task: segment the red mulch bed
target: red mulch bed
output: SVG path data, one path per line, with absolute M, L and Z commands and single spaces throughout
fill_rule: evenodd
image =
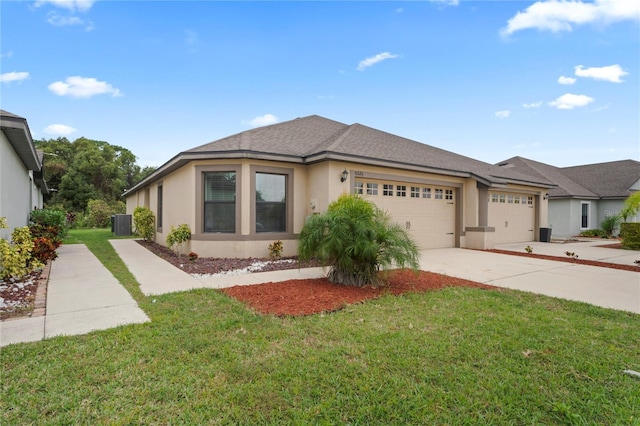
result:
M 414 272 L 410 270 L 396 270 L 389 273 L 387 285 L 379 288 L 367 287 L 355 287 L 345 286 L 329 283 L 326 278 L 298 280 L 291 280 L 283 282 L 231 287 L 221 290 L 226 294 L 239 300 L 261 313 L 279 316 L 298 316 L 339 310 L 346 306 L 377 298 L 385 294 L 399 295 L 405 293 L 431 291 L 458 286 L 485 289 L 496 289 L 496 287 L 425 271 Z
M 575 259 L 567 257 L 554 256 L 529 253 L 495 249 L 487 250 L 488 251 L 495 253 L 542 259 L 556 261 L 602 267 L 635 272 L 640 272 L 640 266 L 619 264 L 597 261 L 581 259 Z M 622 245 L 614 244 L 603 247 L 618 248 Z

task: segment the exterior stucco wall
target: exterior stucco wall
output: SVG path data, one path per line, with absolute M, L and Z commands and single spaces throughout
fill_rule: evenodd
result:
M 604 218 L 604 212 L 608 208 L 601 208 L 603 200 L 583 199 L 556 199 L 549 202 L 549 222 L 552 229 L 552 237 L 566 238 L 576 236 L 586 229 L 596 229 L 600 227 L 600 223 Z M 581 228 L 582 203 L 587 203 L 589 206 L 589 223 L 587 228 Z
M 12 230 L 17 227 L 22 227 L 28 225 L 29 214 L 34 206 L 42 207 L 42 197 L 38 198 L 39 190 L 33 181 L 32 174 L 25 166 L 4 134 L 0 131 L 0 217 L 6 217 L 9 228 L 0 231 L 0 236 L 8 240 Z
M 200 160 L 191 162 L 157 181 L 127 196 L 127 212 L 132 213 L 135 206 L 147 204 L 157 217 L 157 194 L 158 182 L 163 186 L 163 227 L 156 235 L 156 241 L 164 246 L 167 233 L 171 227 L 185 222 L 192 229 L 193 237 L 182 251 L 193 251 L 204 257 L 268 257 L 268 245 L 278 239 L 283 241 L 285 257 L 297 253 L 297 237 L 308 217 L 313 214 L 325 212 L 329 204 L 344 193 L 352 193 L 358 178 L 376 178 L 399 182 L 436 182 L 440 185 L 456 188 L 458 210 L 456 216 L 456 244 L 465 247 L 464 231 L 465 226 L 478 226 L 478 192 L 476 179 L 425 173 L 370 165 L 363 165 L 341 161 L 327 161 L 309 165 L 249 159 L 231 159 L 227 160 Z M 198 210 L 202 208 L 202 196 L 197 194 L 198 180 L 202 178 L 202 171 L 219 167 L 231 166 L 238 174 L 238 212 L 237 231 L 233 234 L 202 234 Z M 292 208 L 289 218 L 292 222 L 291 233 L 279 234 L 254 233 L 252 221 L 252 182 L 255 171 L 265 169 L 288 170 L 292 178 L 288 185 L 293 185 L 291 198 Z M 512 191 L 526 190 L 534 194 L 534 188 L 513 186 Z M 491 236 L 482 236 L 483 245 L 492 242 Z M 347 179 L 341 183 L 341 177 L 345 169 L 348 173 Z M 546 224 L 546 217 L 540 222 Z

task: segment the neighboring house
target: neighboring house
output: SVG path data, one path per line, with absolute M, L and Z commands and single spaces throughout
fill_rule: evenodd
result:
M 43 170 L 42 153 L 36 151 L 26 119 L 0 109 L 0 217 L 6 217 L 9 229 L 1 230 L 1 237 L 8 239 L 13 228 L 27 226 L 31 209 L 43 207 L 43 196 L 49 192 L 44 179 Z
M 394 221 L 406 227 L 422 249 L 444 247 L 492 248 L 497 242 L 536 241 L 540 227 L 547 227 L 547 202 L 542 198 L 554 184 L 543 177 L 535 178 L 358 124 L 348 125 L 314 115 L 236 134 L 180 153 L 125 193 L 128 214 L 138 206 L 150 207 L 156 217 L 156 241 L 163 244 L 171 227 L 184 223 L 193 231 L 188 249 L 202 256 L 225 257 L 267 257 L 269 244 L 276 240 L 284 241 L 284 255 L 294 255 L 297 249 L 297 237 L 309 215 L 326 211 L 328 205 L 343 193 L 357 193 L 387 211 Z
M 545 177 L 558 186 L 549 190 L 548 224 L 552 229 L 552 236 L 563 238 L 579 235 L 581 231 L 599 228 L 602 221 L 608 216 L 617 214 L 622 210 L 625 199 L 635 191 L 640 191 L 640 161 L 626 160 L 561 168 L 520 157 L 514 157 L 498 164 L 503 167 L 536 177 Z M 637 215 L 627 221 L 638 221 Z

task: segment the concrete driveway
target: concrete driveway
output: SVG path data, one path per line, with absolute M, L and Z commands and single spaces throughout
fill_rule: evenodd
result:
M 640 272 L 635 272 L 592 266 L 480 251 L 450 248 L 427 250 L 422 253 L 421 262 L 422 269 L 505 288 L 520 290 L 555 297 L 584 302 L 603 307 L 640 313 Z M 640 258 L 640 253 L 613 249 L 602 249 L 588 243 L 584 245 L 544 243 L 522 243 L 514 246 L 504 245 L 495 248 L 524 252 L 525 245 L 531 245 L 534 249 L 533 253 L 565 256 L 563 251 L 571 251 L 585 254 L 579 258 L 588 258 L 587 252 L 593 257 L 611 256 L 607 261 L 611 262 L 613 258 L 619 263 L 628 262 L 633 265 L 633 259 Z M 617 253 L 611 253 L 606 250 L 613 250 Z M 605 250 L 603 253 L 596 250 Z

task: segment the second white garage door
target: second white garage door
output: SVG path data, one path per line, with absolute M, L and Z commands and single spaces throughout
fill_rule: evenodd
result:
M 408 229 L 420 249 L 455 247 L 455 189 L 450 187 L 431 185 L 420 185 L 413 183 L 402 183 L 378 180 L 361 179 L 356 181 L 355 192 L 375 203 L 378 207 L 387 212 L 395 222 Z
M 495 227 L 495 243 L 525 242 L 534 241 L 535 235 L 535 213 L 534 196 L 522 194 L 494 192 L 490 192 L 489 215 L 489 226 Z

